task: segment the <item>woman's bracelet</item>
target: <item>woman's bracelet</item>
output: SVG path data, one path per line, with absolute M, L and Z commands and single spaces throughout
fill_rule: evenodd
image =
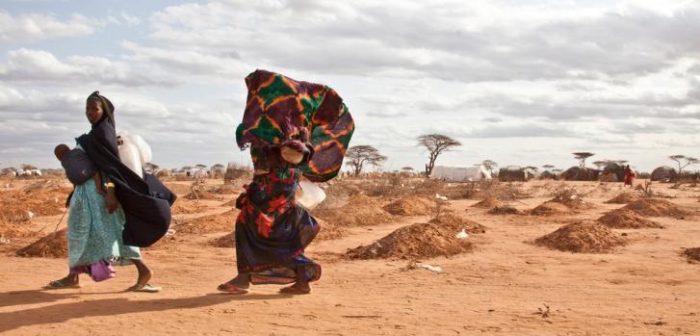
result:
M 115 184 L 112 182 L 108 182 L 104 184 L 105 189 L 111 188 L 113 189 L 115 188 Z

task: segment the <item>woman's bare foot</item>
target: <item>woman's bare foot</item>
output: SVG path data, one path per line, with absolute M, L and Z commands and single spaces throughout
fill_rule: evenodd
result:
M 239 287 L 234 284 L 230 282 L 227 282 L 222 284 L 217 287 L 217 290 L 230 294 L 239 295 L 246 294 L 248 293 L 248 289 Z
M 153 274 L 151 270 L 145 264 L 142 260 L 134 259 L 136 260 L 132 260 L 138 271 L 138 276 L 137 281 L 135 285 L 129 288 L 129 290 L 139 290 L 143 288 L 148 284 L 151 279 Z
M 242 274 L 238 274 L 236 277 L 229 281 L 227 283 L 235 286 L 242 289 L 248 289 L 250 285 L 250 274 L 248 273 L 244 273 Z

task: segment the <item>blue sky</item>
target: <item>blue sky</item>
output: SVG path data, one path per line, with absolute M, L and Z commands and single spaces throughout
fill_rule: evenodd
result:
M 665 157 L 677 153 L 698 157 L 700 116 L 700 3 L 694 1 L 324 1 L 317 0 L 275 1 L 77 1 L 5 0 L 0 7 L 0 167 L 29 163 L 45 167 L 57 167 L 51 151 L 57 143 L 69 143 L 90 128 L 83 114 L 84 97 L 97 88 L 117 105 L 117 127 L 141 135 L 153 146 L 154 162 L 167 167 L 237 161 L 247 164 L 247 156 L 235 147 L 234 130 L 242 115 L 245 97 L 244 76 L 257 68 L 281 72 L 296 79 L 321 82 L 334 88 L 343 96 L 358 124 L 353 144 L 372 144 L 390 158 L 382 169 L 391 170 L 405 166 L 422 167 L 428 155 L 416 145 L 416 136 L 437 131 L 460 140 L 464 146 L 439 158 L 438 165 L 468 166 L 490 158 L 502 165 L 555 165 L 562 168 L 576 164 L 571 152 L 590 151 L 597 155 L 588 160 L 625 159 L 642 171 L 673 162 Z

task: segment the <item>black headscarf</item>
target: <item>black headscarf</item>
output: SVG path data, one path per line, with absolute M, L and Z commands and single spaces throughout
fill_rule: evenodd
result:
M 125 213 L 126 221 L 123 236 L 124 243 L 128 245 L 145 247 L 151 245 L 164 236 L 169 227 L 171 219 L 170 207 L 177 197 L 169 190 L 154 176 L 143 172 L 143 179 L 120 161 L 114 119 L 114 106 L 107 98 L 94 91 L 87 100 L 98 99 L 102 103 L 103 115 L 101 119 L 93 125 L 90 133 L 81 135 L 77 140 L 101 173 L 116 185 L 115 192 L 121 206 Z

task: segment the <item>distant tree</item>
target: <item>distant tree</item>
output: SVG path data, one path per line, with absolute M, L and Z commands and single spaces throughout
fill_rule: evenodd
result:
M 687 157 L 683 155 L 673 155 L 668 157 L 671 158 L 669 159 L 676 161 L 678 165 L 678 175 L 681 175 L 682 171 L 682 169 L 690 165 L 699 163 L 700 161 L 699 159 L 691 157 Z M 685 164 L 681 164 L 683 163 L 680 161 L 685 161 Z
M 20 167 L 21 169 L 26 170 L 30 170 L 37 169 L 37 167 L 33 165 L 29 164 L 21 164 Z
M 555 168 L 555 166 L 550 164 L 546 164 L 541 167 L 544 168 L 546 170 L 550 170 L 554 168 Z
M 201 169 L 203 169 L 207 168 L 207 165 L 202 164 L 200 163 L 201 164 L 197 164 L 196 163 L 195 168 Z
M 581 168 L 585 168 L 585 160 L 590 157 L 595 155 L 594 153 L 588 152 L 575 152 L 573 154 L 576 159 L 579 160 L 579 167 Z
M 380 154 L 377 149 L 369 145 L 357 145 L 349 148 L 346 153 L 346 165 L 352 167 L 354 175 L 356 176 L 360 174 L 366 163 L 377 167 L 388 158 L 385 156 Z
M 429 160 L 425 167 L 425 175 L 430 176 L 434 167 L 436 160 L 440 154 L 462 144 L 458 141 L 451 138 L 451 137 L 439 134 L 428 134 L 419 136 L 417 139 L 420 146 L 424 146 L 429 152 Z
M 192 169 L 192 166 L 183 166 L 180 170 L 181 172 L 188 171 Z
M 222 164 L 218 163 L 211 166 L 212 171 L 213 170 L 218 170 L 222 169 L 221 170 L 225 168 L 226 167 Z
M 534 166 L 526 166 L 525 169 L 527 169 L 531 170 L 535 172 L 538 172 L 539 170 L 539 168 Z
M 485 168 L 489 170 L 489 171 L 492 176 L 494 175 L 494 171 L 498 166 L 498 165 L 495 161 L 488 159 L 490 160 L 485 160 L 481 163 Z

